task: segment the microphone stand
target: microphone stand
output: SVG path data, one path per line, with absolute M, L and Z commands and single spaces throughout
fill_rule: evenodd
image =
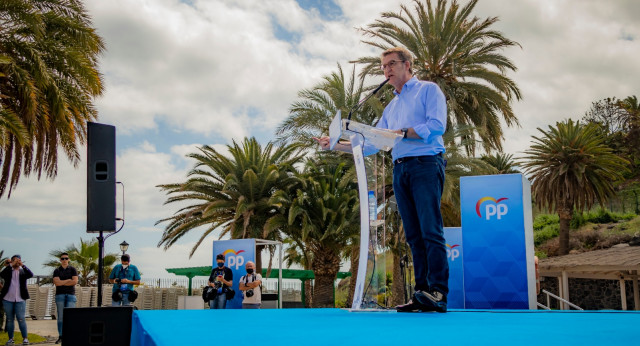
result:
M 363 104 L 380 90 L 389 80 L 390 79 L 387 79 L 379 85 L 373 92 L 368 95 L 363 99 L 356 105 L 351 109 L 348 115 L 347 121 L 345 126 L 346 130 L 349 130 L 349 123 L 353 112 L 356 110 Z

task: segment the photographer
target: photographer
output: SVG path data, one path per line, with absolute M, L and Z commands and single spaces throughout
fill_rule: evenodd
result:
M 112 306 L 131 305 L 137 296 L 137 292 L 133 291 L 133 285 L 139 285 L 141 277 L 138 268 L 134 265 L 130 265 L 130 257 L 127 253 L 121 256 L 121 264 L 116 265 L 112 270 L 109 279 L 110 283 L 114 284 L 112 291 Z
M 247 274 L 242 277 L 239 282 L 239 290 L 244 291 L 244 297 L 242 305 L 242 309 L 260 309 L 261 303 L 261 291 L 262 275 L 255 273 L 255 264 L 249 260 L 245 266 Z
M 226 309 L 226 293 L 230 288 L 232 286 L 233 276 L 231 269 L 225 266 L 225 256 L 219 253 L 216 257 L 217 267 L 213 268 L 209 278 L 209 286 L 213 287 L 216 293 L 215 297 L 209 301 L 210 309 Z

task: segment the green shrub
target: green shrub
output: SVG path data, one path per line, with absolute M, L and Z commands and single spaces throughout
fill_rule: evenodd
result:
M 618 214 L 620 215 L 620 219 L 627 221 L 629 221 L 633 219 L 637 216 L 635 213 L 626 213 L 624 214 Z
M 570 222 L 570 229 L 577 229 L 584 225 L 587 222 L 585 218 L 583 213 L 577 211 L 575 209 Z
M 539 257 L 537 258 L 539 259 L 543 259 L 548 257 L 548 256 L 547 252 L 543 251 L 535 251 L 535 256 Z
M 590 213 L 587 214 L 587 219 L 589 222 L 601 224 L 606 223 L 610 223 L 615 221 L 615 219 L 613 215 L 604 209 L 600 209 L 597 213 L 594 214 Z
M 632 213 L 621 214 L 621 213 L 610 212 L 604 209 L 600 209 L 596 212 L 591 212 L 587 213 L 584 217 L 586 222 L 601 224 L 616 222 L 620 220 L 624 220 L 627 221 L 632 219 L 637 216 Z
M 534 243 L 536 247 L 542 244 L 542 243 L 559 235 L 559 224 L 551 224 L 546 226 L 540 230 L 534 232 Z
M 535 217 L 533 224 L 533 230 L 536 231 L 542 230 L 546 226 L 559 223 L 559 218 L 557 214 L 541 214 Z

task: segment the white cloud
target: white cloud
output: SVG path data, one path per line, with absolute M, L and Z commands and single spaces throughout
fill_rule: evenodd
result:
M 172 146 L 170 151 L 182 159 L 184 163 L 188 164 L 189 167 L 192 167 L 196 161 L 186 156 L 189 154 L 200 153 L 200 148 L 204 145 L 195 143 L 193 144 L 188 144 Z M 208 145 L 219 153 L 225 156 L 229 157 L 230 155 L 227 145 L 219 144 Z
M 77 170 L 66 161 L 61 160 L 58 175 L 54 181 L 38 180 L 32 177 L 22 179 L 9 200 L 0 200 L 0 217 L 17 220 L 18 224 L 59 226 L 65 224 L 84 221 L 86 217 L 86 163 L 81 162 Z M 165 216 L 170 208 L 162 206 L 166 197 L 155 185 L 182 181 L 186 175 L 186 171 L 178 168 L 171 164 L 171 154 L 156 152 L 154 145 L 145 142 L 138 147 L 123 150 L 117 157 L 117 180 L 123 182 L 125 189 L 126 219 L 130 220 L 154 218 L 158 219 Z M 122 190 L 118 187 L 117 192 L 118 216 L 121 211 Z M 87 157 L 83 151 L 80 157 Z
M 94 1 L 89 6 L 96 22 L 107 42 L 108 52 L 101 62 L 107 79 L 107 91 L 98 103 L 103 119 L 115 124 L 126 133 L 155 127 L 154 119 L 163 119 L 170 125 L 197 133 L 216 134 L 228 139 L 249 136 L 251 131 L 266 125 L 273 127 L 287 114 L 287 107 L 299 89 L 315 82 L 316 68 L 324 66 L 330 69 L 334 62 L 293 52 L 289 43 L 273 39 L 271 17 L 281 13 L 260 1 L 236 3 L 221 1 L 202 1 L 193 3 L 196 9 L 175 1 L 136 2 L 119 0 L 110 2 Z M 289 19 L 298 18 L 292 30 L 311 20 L 301 8 L 284 2 L 275 7 L 286 9 Z
M 160 248 L 154 247 L 143 247 L 132 252 L 132 261 L 138 268 L 143 273 L 143 277 L 150 278 L 168 277 L 172 275 L 165 270 L 167 268 L 177 268 L 203 266 L 211 266 L 212 262 L 212 245 L 213 237 L 211 241 L 207 241 L 202 243 L 191 259 L 188 256 L 196 242 L 192 242 L 176 244 L 166 251 Z
M 85 219 L 86 211 L 86 166 L 81 164 L 76 168 L 67 162 L 63 153 L 59 151 L 58 156 L 60 158 L 57 178 L 53 181 L 45 179 L 38 180 L 36 176 L 21 177 L 19 184 L 14 190 L 9 200 L 0 199 L 0 219 L 14 219 L 18 225 L 57 226 L 81 221 Z M 81 148 L 81 157 L 86 157 L 86 149 Z

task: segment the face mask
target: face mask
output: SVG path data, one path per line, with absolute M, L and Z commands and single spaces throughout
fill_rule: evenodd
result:
M 122 265 L 123 270 L 124 269 L 127 269 L 129 265 Z
M 220 269 L 221 268 L 224 266 L 224 263 L 217 263 L 217 265 Z
M 252 274 L 254 270 L 252 269 L 248 269 L 246 270 L 248 274 Z

